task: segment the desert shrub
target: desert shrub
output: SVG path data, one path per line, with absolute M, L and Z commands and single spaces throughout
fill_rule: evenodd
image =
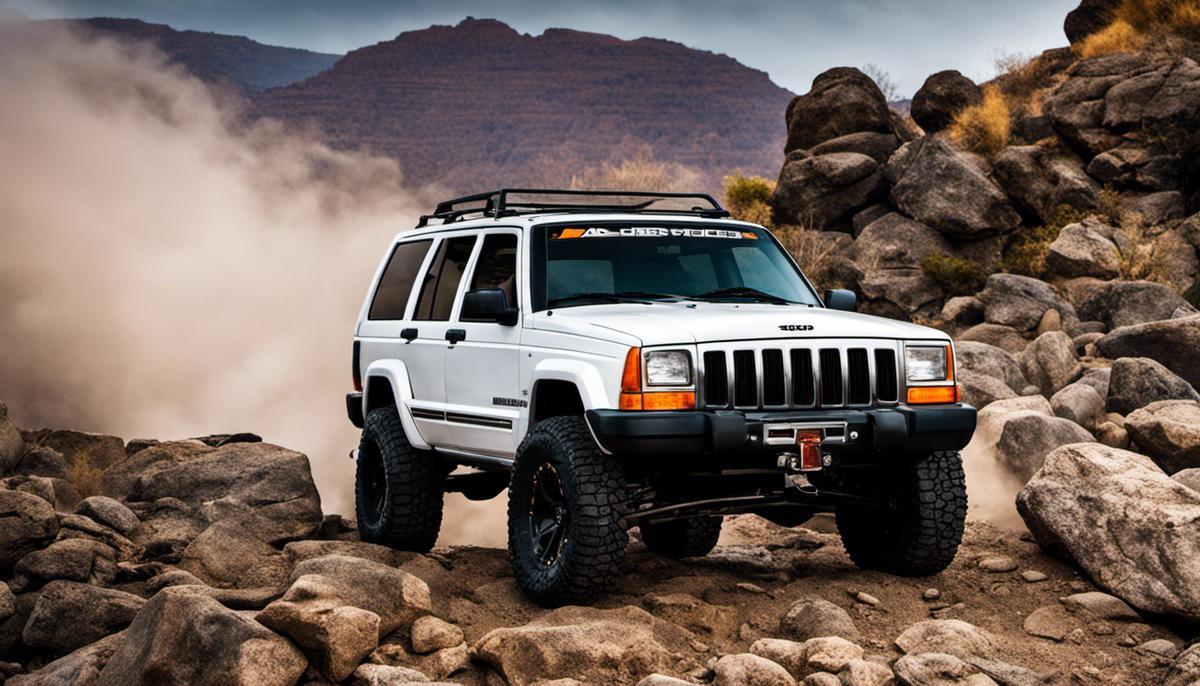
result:
M 891 102 L 900 99 L 899 95 L 898 86 L 892 75 L 874 62 L 863 65 L 860 70 L 875 82 L 887 102 Z
M 691 192 L 705 187 L 706 181 L 703 173 L 697 169 L 682 164 L 657 160 L 647 151 L 641 151 L 634 156 L 620 161 L 606 161 L 572 176 L 570 187 L 574 189 L 682 192 Z
M 1119 19 L 1114 21 L 1102 30 L 1088 36 L 1075 47 L 1076 51 L 1079 56 L 1084 59 L 1119 53 L 1138 51 L 1145 47 L 1147 42 L 1146 36 L 1127 21 Z
M 735 219 L 766 225 L 770 225 L 771 211 L 767 201 L 773 189 L 773 184 L 765 178 L 757 176 L 745 176 L 736 174 L 724 177 L 723 182 L 724 205 Z
M 1097 200 L 1098 210 L 1109 223 L 1118 224 L 1122 221 L 1122 213 L 1120 193 L 1111 186 L 1106 185 L 1097 195 Z
M 943 255 L 928 255 L 921 262 L 921 271 L 942 289 L 946 294 L 951 296 L 972 295 L 983 289 L 988 275 L 977 261 Z
M 1043 278 L 1046 274 L 1045 260 L 1050 246 L 1057 237 L 1062 227 L 1054 224 L 1031 228 L 1020 231 L 1004 251 L 1001 264 L 1002 268 L 1005 272 L 1038 278 Z
M 1150 32 L 1162 26 L 1170 24 L 1179 7 L 1190 4 L 1187 0 L 1124 0 L 1112 12 L 1113 23 L 1123 22 L 1139 32 Z
M 67 479 L 77 490 L 82 498 L 101 494 L 101 478 L 102 470 L 98 469 L 87 460 L 82 458 L 77 458 L 67 471 Z
M 1041 100 L 1038 96 L 1039 92 L 1053 85 L 1057 71 L 1054 62 L 1040 55 L 1034 56 L 1023 53 L 1000 52 L 993 56 L 992 62 L 997 74 L 995 82 L 1011 102 L 1016 102 L 1034 111 L 1040 111 Z
M 1002 91 L 996 85 L 989 85 L 984 88 L 982 103 L 964 109 L 956 116 L 949 129 L 950 136 L 958 144 L 970 150 L 983 154 L 992 155 L 1003 149 L 1008 143 L 1011 130 L 1011 109 Z
M 1188 2 L 1178 3 L 1171 17 L 1170 24 L 1174 32 L 1188 40 L 1200 42 L 1200 3 Z
M 837 255 L 836 242 L 822 232 L 809 229 L 805 227 L 788 225 L 776 228 L 774 232 L 782 245 L 791 255 L 798 265 L 820 290 L 824 288 L 843 288 L 852 285 L 838 281 L 833 273 L 834 262 Z

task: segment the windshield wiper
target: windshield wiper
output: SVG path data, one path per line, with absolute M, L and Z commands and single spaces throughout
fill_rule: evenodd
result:
M 676 299 L 680 297 L 676 295 L 639 291 L 622 291 L 620 292 L 592 292 L 578 293 L 552 299 L 547 303 L 551 307 L 558 306 L 568 302 L 592 300 L 599 300 L 613 303 L 632 302 L 646 304 L 653 300 L 664 299 Z
M 795 304 L 790 301 L 781 297 L 750 287 L 731 287 L 712 290 L 689 298 L 704 300 L 723 297 L 749 297 L 774 304 Z

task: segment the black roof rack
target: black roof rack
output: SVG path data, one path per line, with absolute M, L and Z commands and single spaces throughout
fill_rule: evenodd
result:
M 438 219 L 443 224 L 461 220 L 471 215 L 496 218 L 524 214 L 552 212 L 611 212 L 657 214 L 690 214 L 706 218 L 726 218 L 730 215 L 710 194 L 665 192 L 510 188 L 466 196 L 439 203 L 432 214 L 421 216 L 417 227 L 429 226 L 431 220 Z

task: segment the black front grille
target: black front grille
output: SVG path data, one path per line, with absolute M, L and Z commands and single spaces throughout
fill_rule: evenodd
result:
M 868 404 L 871 400 L 869 363 L 866 349 L 856 348 L 847 351 L 848 373 L 848 395 L 850 404 Z
M 701 358 L 704 369 L 702 388 L 704 406 L 730 408 L 829 407 L 862 406 L 876 402 L 893 403 L 899 400 L 896 353 L 893 348 L 826 348 L 817 350 L 801 347 L 704 351 Z M 731 363 L 733 373 L 731 384 L 729 370 Z
M 733 352 L 734 360 L 734 405 L 742 407 L 758 407 L 758 382 L 756 374 L 755 350 L 738 350 Z
M 703 354 L 704 371 L 704 396 L 708 405 L 719 406 L 727 406 L 729 401 L 726 357 L 723 351 L 709 351 Z
M 820 371 L 821 401 L 822 405 L 842 405 L 842 376 L 840 351 L 835 349 L 822 349 L 819 354 L 820 364 Z

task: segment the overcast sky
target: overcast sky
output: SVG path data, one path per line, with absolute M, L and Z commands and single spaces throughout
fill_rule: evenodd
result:
M 835 0 L 820 2 L 813 0 L 611 0 L 516 0 L 509 2 L 478 0 L 63 0 L 0 0 L 0 7 L 35 18 L 108 16 L 134 17 L 179 28 L 243 35 L 265 43 L 340 53 L 395 37 L 398 33 L 437 24 L 454 24 L 466 16 L 497 18 L 526 33 L 538 34 L 548 27 L 563 27 L 611 34 L 628 39 L 646 36 L 668 38 L 693 47 L 730 55 L 745 64 L 768 72 L 775 82 L 795 92 L 807 91 L 814 76 L 831 66 L 877 64 L 894 77 L 900 95 L 912 95 L 929 73 L 953 67 L 976 79 L 991 77 L 997 54 L 1032 53 L 1066 44 L 1061 21 L 1078 0 Z

